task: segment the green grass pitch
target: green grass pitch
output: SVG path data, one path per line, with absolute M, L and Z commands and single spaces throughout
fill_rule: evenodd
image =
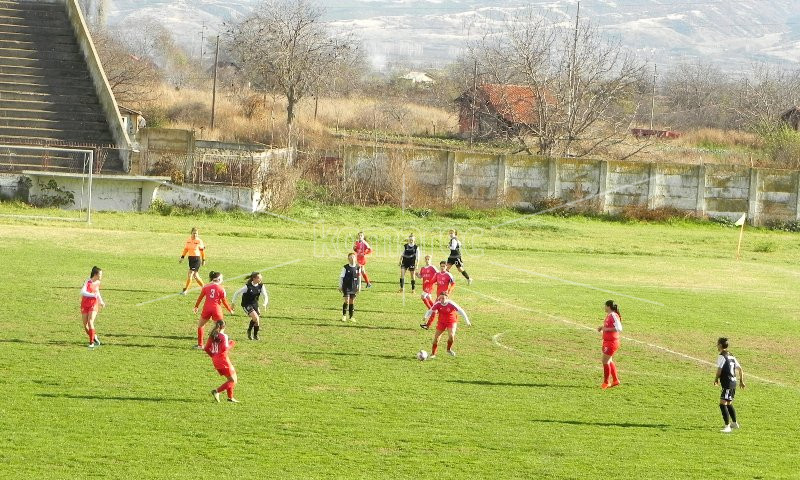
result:
M 522 217 L 505 211 L 471 214 L 471 218 L 417 217 L 386 208 L 366 209 L 303 207 L 289 213 L 301 223 L 271 217 L 234 214 L 165 217 L 148 214 L 97 214 L 93 225 L 0 218 L 0 245 L 4 290 L 0 323 L 0 478 L 555 478 L 800 479 L 800 407 L 800 264 L 800 235 L 752 229 L 746 231 L 741 261 L 733 259 L 738 230 L 707 224 L 677 222 L 669 224 L 620 223 L 582 218 Z M 230 336 L 239 342 L 230 356 L 239 373 L 238 405 L 212 403 L 208 391 L 222 382 L 204 352 L 193 351 L 195 319 L 191 307 L 196 296 L 178 297 L 187 266 L 176 263 L 189 229 L 196 225 L 208 247 L 209 262 L 203 271 L 222 270 L 229 294 L 243 282 L 230 278 L 261 269 L 271 296 L 259 343 L 246 341 L 244 315 L 228 316 Z M 476 280 L 469 288 L 458 274 L 454 298 L 471 316 L 473 327 L 459 326 L 455 359 L 443 354 L 430 363 L 414 360 L 417 350 L 430 350 L 431 333 L 418 328 L 425 309 L 417 296 L 398 294 L 398 260 L 402 237 L 413 230 L 437 261 L 445 256 L 446 229 L 461 229 L 467 269 Z M 365 230 L 376 251 L 368 266 L 376 286 L 358 296 L 356 324 L 341 324 L 338 275 L 356 231 Z M 716 337 L 726 336 L 743 365 L 748 388 L 737 391 L 736 404 L 742 429 L 726 436 L 720 433 L 719 390 L 712 385 Z M 625 330 L 617 361 L 623 386 L 602 392 L 599 333 L 603 302 L 611 297 L 620 304 Z M 108 305 L 96 322 L 103 346 L 90 352 L 80 322 L 77 296 L 91 266 L 104 268 L 102 291 Z M 19 207 L 0 205 L 0 213 L 20 213 Z

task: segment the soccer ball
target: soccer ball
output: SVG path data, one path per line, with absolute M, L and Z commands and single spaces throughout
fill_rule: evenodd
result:
M 420 350 L 417 355 L 417 359 L 421 361 L 425 361 L 428 357 L 428 353 L 424 350 Z

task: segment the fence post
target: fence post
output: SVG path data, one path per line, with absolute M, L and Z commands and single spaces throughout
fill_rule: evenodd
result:
M 497 160 L 498 160 L 497 175 L 496 191 L 497 205 L 499 206 L 504 204 L 506 198 L 507 188 L 507 176 L 506 167 L 507 157 L 504 155 L 498 155 Z
M 457 200 L 456 179 L 456 171 L 455 167 L 456 161 L 456 154 L 452 151 L 448 151 L 446 171 L 446 193 L 448 202 L 453 203 Z
M 758 197 L 759 171 L 755 168 L 750 168 L 750 176 L 748 202 L 748 215 L 751 225 L 757 226 L 761 223 L 758 206 Z
M 647 208 L 651 210 L 658 208 L 658 203 L 657 190 L 658 182 L 657 182 L 659 173 L 657 164 L 651 163 L 649 166 L 648 191 Z
M 608 181 L 609 165 L 608 161 L 602 160 L 599 165 L 599 179 L 598 206 L 600 213 L 606 213 L 607 201 Z
M 558 165 L 558 160 L 554 158 L 549 159 L 548 178 L 548 198 L 561 198 L 560 191 Z
M 796 220 L 800 222 L 800 172 L 795 172 L 796 179 L 797 183 L 796 194 Z
M 699 165 L 697 171 L 698 173 L 696 207 L 696 211 L 697 215 L 701 217 L 705 215 L 705 199 L 706 177 L 706 169 L 705 165 Z

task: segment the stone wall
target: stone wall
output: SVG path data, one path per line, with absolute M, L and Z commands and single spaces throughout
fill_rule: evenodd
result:
M 339 150 L 348 173 L 357 175 L 366 169 L 381 171 L 385 162 L 405 159 L 407 171 L 413 172 L 417 182 L 447 203 L 481 206 L 509 205 L 524 206 L 547 199 L 556 199 L 594 208 L 599 212 L 616 213 L 629 206 L 639 206 L 652 209 L 670 207 L 713 217 L 738 218 L 747 211 L 750 223 L 761 224 L 770 220 L 800 220 L 800 172 L 788 170 L 757 169 L 743 166 L 662 164 L 599 161 L 590 159 L 549 159 L 525 155 L 496 155 L 416 148 L 375 148 L 367 146 L 346 146 Z

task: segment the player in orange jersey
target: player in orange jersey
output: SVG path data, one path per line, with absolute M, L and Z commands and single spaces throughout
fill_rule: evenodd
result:
M 604 380 L 601 388 L 606 389 L 610 387 L 614 387 L 620 384 L 618 377 L 616 366 L 613 360 L 613 356 L 619 348 L 620 344 L 619 337 L 622 330 L 621 317 L 618 305 L 609 299 L 605 304 L 605 308 L 606 316 L 603 325 L 599 326 L 597 330 L 602 333 L 603 342 L 602 347 L 602 361 L 604 373 Z M 612 377 L 613 383 L 609 384 L 609 376 Z
M 187 291 L 194 279 L 202 289 L 204 284 L 200 277 L 199 272 L 201 266 L 205 264 L 206 257 L 205 250 L 205 246 L 203 242 L 199 237 L 197 228 L 192 228 L 190 237 L 186 241 L 179 263 L 183 262 L 184 258 L 188 255 L 188 259 L 189 269 L 185 286 L 181 293 L 182 295 L 186 295 Z
M 224 332 L 225 328 L 225 324 L 224 320 L 217 320 L 204 349 L 211 358 L 215 368 L 220 375 L 226 377 L 226 382 L 216 389 L 212 390 L 211 393 L 216 402 L 220 401 L 219 394 L 224 391 L 227 391 L 228 401 L 234 403 L 239 403 L 234 397 L 234 388 L 238 381 L 237 374 L 227 354 L 235 344 Z
M 91 270 L 90 277 L 85 283 L 81 291 L 81 314 L 84 328 L 89 338 L 89 348 L 93 348 L 100 345 L 100 342 L 96 335 L 95 325 L 95 321 L 99 308 L 106 307 L 99 290 L 103 272 L 99 267 L 95 266 Z
M 228 303 L 225 291 L 221 284 L 223 280 L 222 274 L 218 272 L 213 271 L 209 273 L 210 283 L 203 287 L 194 307 L 194 312 L 197 313 L 201 302 L 205 299 L 203 309 L 198 322 L 197 337 L 197 349 L 203 349 L 204 331 L 205 324 L 211 319 L 216 321 L 223 320 L 222 305 L 226 308 L 230 314 L 234 312 L 233 307 Z

